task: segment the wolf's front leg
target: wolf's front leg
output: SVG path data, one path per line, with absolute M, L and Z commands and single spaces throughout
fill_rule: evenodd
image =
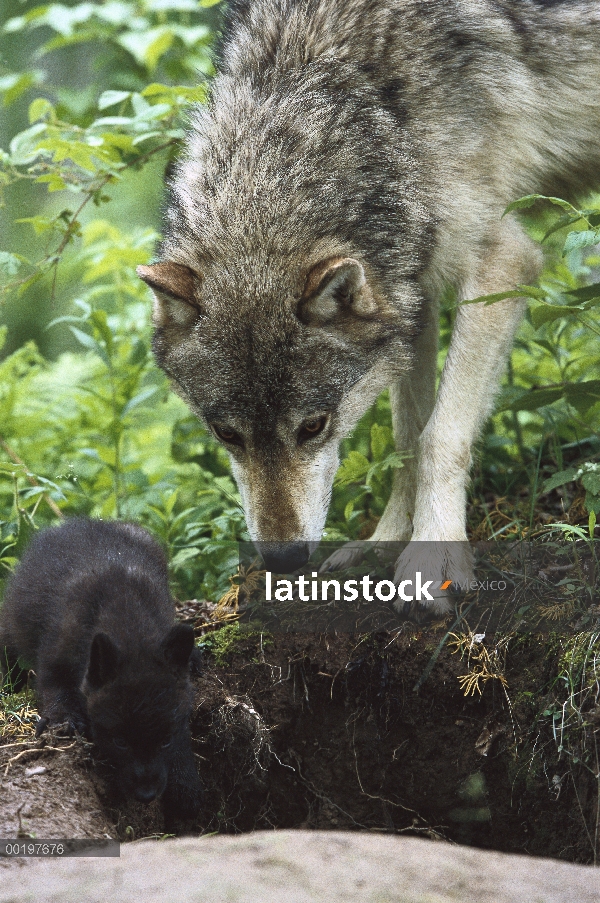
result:
M 382 553 L 399 554 L 389 544 L 406 542 L 412 537 L 412 520 L 415 504 L 419 436 L 427 423 L 434 406 L 438 336 L 438 309 L 435 303 L 428 308 L 426 325 L 416 341 L 414 351 L 414 368 L 398 377 L 395 383 L 390 386 L 390 400 L 395 447 L 397 452 L 405 456 L 403 466 L 395 469 L 392 491 L 384 512 L 369 542 L 383 544 Z M 321 571 L 335 571 L 358 565 L 362 559 L 365 549 L 365 541 L 347 542 L 329 557 L 322 567 Z
M 416 572 L 421 571 L 422 579 L 463 584 L 473 579 L 473 557 L 466 536 L 466 490 L 471 462 L 472 447 L 493 405 L 493 401 L 525 304 L 520 298 L 488 305 L 480 304 L 461 306 L 458 311 L 450 346 L 433 411 L 420 437 L 412 540 L 398 559 L 395 580 L 399 584 L 404 579 L 415 579 Z M 506 229 L 484 261 L 485 271 L 483 277 L 472 281 L 463 294 L 468 298 L 509 289 L 535 278 L 539 269 L 539 253 L 526 236 L 515 226 Z M 421 603 L 433 612 L 444 612 L 450 608 L 449 598 L 443 589 L 432 592 L 433 600 L 421 599 Z M 401 610 L 405 604 L 399 599 L 395 606 Z
M 70 662 L 58 660 L 52 667 L 41 662 L 38 666 L 36 689 L 40 718 L 36 726 L 36 735 L 40 736 L 47 727 L 64 726 L 63 730 L 70 735 L 74 733 L 86 734 L 88 727 L 87 704 L 84 696 L 75 682 Z
M 186 724 L 186 729 L 182 731 L 175 741 L 177 745 L 169 772 L 169 776 L 167 786 L 162 798 L 162 803 L 167 830 L 174 830 L 195 819 L 198 814 L 202 799 L 203 787 L 197 772 L 196 763 L 193 753 L 189 729 Z
M 401 375 L 390 388 L 390 398 L 395 447 L 398 453 L 405 455 L 404 465 L 395 471 L 392 492 L 383 514 L 371 539 L 375 542 L 406 542 L 412 535 L 418 465 L 419 438 L 429 419 L 434 408 L 437 355 L 438 347 L 438 306 L 432 303 L 426 312 L 427 318 L 425 327 L 415 342 L 413 370 Z

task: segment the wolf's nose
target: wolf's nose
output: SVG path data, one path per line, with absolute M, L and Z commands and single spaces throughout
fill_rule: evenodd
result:
M 297 543 L 260 543 L 259 550 L 267 569 L 279 574 L 293 572 L 307 562 L 310 556 L 309 544 L 305 542 L 299 542 Z
M 151 802 L 156 798 L 157 794 L 156 788 L 148 787 L 137 787 L 134 792 L 134 797 L 139 801 L 147 804 Z

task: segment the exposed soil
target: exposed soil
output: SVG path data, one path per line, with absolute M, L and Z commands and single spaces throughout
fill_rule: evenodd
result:
M 5 839 L 30 836 L 41 838 L 104 837 L 114 834 L 114 826 L 99 798 L 103 783 L 95 772 L 89 750 L 90 745 L 81 740 L 48 737 L 36 742 L 9 746 L 0 751 L 0 837 Z
M 448 627 L 423 629 L 407 622 L 396 634 L 382 632 L 366 636 L 242 634 L 221 666 L 208 654 L 204 673 L 195 680 L 197 691 L 192 727 L 200 772 L 207 788 L 198 832 L 237 832 L 263 828 L 357 829 L 437 837 L 484 848 L 549 856 L 577 862 L 595 862 L 597 847 L 597 781 L 588 767 L 559 755 L 552 733 L 552 718 L 540 715 L 555 676 L 560 644 L 556 634 L 513 631 L 502 675 L 480 682 L 481 694 L 464 696 L 458 678 L 470 672 L 468 664 L 446 641 L 426 681 L 415 691 Z M 0 836 L 77 837 L 110 835 L 126 840 L 163 832 L 161 808 L 116 799 L 88 743 L 50 737 L 0 749 Z M 489 634 L 483 642 L 491 650 L 498 639 Z

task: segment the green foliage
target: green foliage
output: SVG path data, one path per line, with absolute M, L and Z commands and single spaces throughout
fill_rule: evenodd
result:
M 86 91 L 54 87 L 45 71 L 10 73 L 0 78 L 0 88 L 5 106 L 13 103 L 34 87 L 54 95 L 53 100 L 38 96 L 28 106 L 29 127 L 18 132 L 0 156 L 0 191 L 24 180 L 47 187 L 48 192 L 68 192 L 72 205 L 51 213 L 21 218 L 18 222 L 29 223 L 37 235 L 46 234 L 45 254 L 37 259 L 14 254 L 0 258 L 5 290 L 24 292 L 39 280 L 45 271 L 56 269 L 66 248 L 81 235 L 83 211 L 91 201 L 96 206 L 111 200 L 105 189 L 121 181 L 132 167 L 139 169 L 157 154 L 172 153 L 183 133 L 183 112 L 190 103 L 205 100 L 206 87 L 197 83 L 199 74 L 212 72 L 208 51 L 213 32 L 201 7 L 193 0 L 112 0 L 108 2 L 86 2 L 74 5 L 52 4 L 37 6 L 3 24 L 3 35 L 44 35 L 32 56 L 45 61 L 51 54 L 62 60 L 66 49 L 84 45 L 105 77 L 101 80 L 91 79 Z
M 339 522 L 327 531 L 327 539 L 366 538 L 361 535 L 366 525 L 372 533 L 373 522 L 381 516 L 391 489 L 394 470 L 403 466 L 408 455 L 395 452 L 392 428 L 384 422 L 390 418 L 387 392 L 378 402 L 374 412 L 369 412 L 356 429 L 354 442 L 350 443 L 335 479 L 334 485 L 339 491 L 333 505 L 330 519 Z
M 538 286 L 520 286 L 516 292 L 500 293 L 480 300 L 490 304 L 518 294 L 529 298 L 527 316 L 518 334 L 507 380 L 497 405 L 498 412 L 484 438 L 483 467 L 498 496 L 513 492 L 516 480 L 529 482 L 531 501 L 530 530 L 537 497 L 574 481 L 585 490 L 584 503 L 588 513 L 588 534 L 594 536 L 598 503 L 595 475 L 600 447 L 600 369 L 597 347 L 600 334 L 600 283 L 596 281 L 600 257 L 583 242 L 573 238 L 600 224 L 600 207 L 597 203 L 580 210 L 562 199 L 533 195 L 511 203 L 506 212 L 527 208 L 545 201 L 567 212 L 557 218 L 541 207 L 536 218 L 528 221 L 532 235 L 547 245 L 547 264 Z M 564 479 L 566 458 L 571 465 Z
M 134 276 L 135 265 L 148 258 L 156 236 L 149 231 L 127 235 L 99 219 L 83 227 L 80 257 L 83 289 L 74 302 L 75 313 L 56 318 L 49 328 L 70 330 L 80 346 L 80 352 L 63 354 L 56 362 L 46 362 L 30 342 L 0 363 L 0 419 L 3 425 L 3 439 L 15 458 L 27 461 L 27 471 L 9 461 L 0 475 L 0 501 L 5 508 L 12 502 L 15 513 L 35 511 L 38 522 L 45 523 L 52 512 L 40 505 L 42 492 L 61 507 L 63 514 L 129 518 L 148 525 L 169 550 L 173 574 L 179 591 L 189 596 L 218 593 L 237 560 L 236 538 L 244 535 L 243 519 L 224 453 L 200 427 L 180 401 L 169 392 L 166 378 L 155 366 L 151 355 L 146 288 Z M 210 558 L 210 573 L 203 572 L 203 561 Z M 36 486 L 27 485 L 27 473 L 35 480 Z M 5 564 L 13 564 L 14 553 Z M 51 482 L 43 474 L 53 474 Z
M 273 643 L 271 635 L 267 632 L 254 630 L 250 625 L 241 625 L 238 621 L 224 626 L 216 630 L 206 634 L 197 645 L 202 649 L 209 652 L 218 666 L 226 665 L 229 658 L 247 644 L 248 640 L 256 640 L 261 649 L 270 647 Z
M 600 690 L 600 634 L 596 631 L 584 631 L 560 642 L 561 650 L 558 661 L 557 674 L 552 683 L 550 698 L 548 704 L 541 717 L 550 719 L 553 736 L 559 753 L 570 764 L 581 765 L 589 770 L 598 779 L 598 763 L 595 737 L 598 711 L 598 697 Z

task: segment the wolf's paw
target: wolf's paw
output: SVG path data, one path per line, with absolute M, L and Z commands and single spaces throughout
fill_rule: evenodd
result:
M 473 579 L 473 554 L 468 541 L 424 541 L 412 540 L 397 559 L 394 580 L 399 589 L 399 596 L 394 606 L 397 611 L 405 615 L 414 614 L 431 618 L 445 615 L 453 608 L 452 591 L 456 592 Z
M 321 565 L 319 569 L 319 573 L 327 573 L 346 570 L 347 568 L 357 566 L 363 560 L 366 543 L 364 541 L 346 542 L 342 547 L 331 554 Z
M 201 806 L 203 795 L 203 786 L 194 769 L 194 775 L 190 774 L 187 783 L 182 783 L 170 781 L 165 792 L 162 801 L 166 830 L 176 832 L 197 818 Z
M 398 540 L 377 540 L 371 539 L 354 541 L 346 543 L 339 549 L 332 553 L 319 568 L 319 573 L 327 573 L 341 571 L 359 565 L 368 553 L 373 551 L 381 564 L 385 566 L 391 565 L 398 555 L 399 551 L 406 543 Z
M 50 713 L 48 716 L 40 717 L 36 725 L 35 733 L 38 738 L 42 733 L 48 729 L 52 729 L 57 736 L 64 736 L 71 737 L 75 734 L 86 735 L 88 724 L 86 714 L 75 712 L 68 713 L 64 711 Z
M 201 675 L 204 669 L 204 657 L 202 649 L 198 646 L 195 646 L 190 656 L 189 664 L 190 674 L 193 676 L 197 676 Z

